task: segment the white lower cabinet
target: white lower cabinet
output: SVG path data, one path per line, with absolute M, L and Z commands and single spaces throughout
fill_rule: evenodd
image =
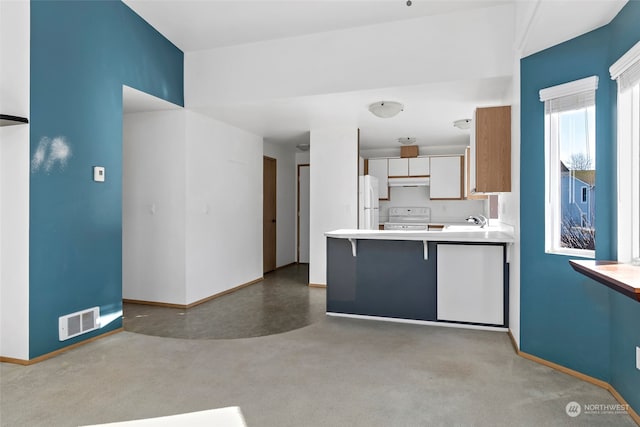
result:
M 497 325 L 504 325 L 504 246 L 497 245 L 437 244 L 437 320 Z

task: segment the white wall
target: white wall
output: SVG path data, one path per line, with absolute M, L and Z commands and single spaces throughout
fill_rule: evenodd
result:
M 185 53 L 185 105 L 190 108 L 205 107 L 216 103 L 239 102 L 341 92 L 437 82 L 505 76 L 510 74 L 513 36 L 513 6 L 508 5 L 478 9 L 460 14 L 433 16 L 283 39 L 273 40 L 211 50 Z
M 310 254 L 309 283 L 314 284 L 326 284 L 326 245 L 325 232 L 337 229 L 357 229 L 358 139 L 358 132 L 356 127 L 350 128 L 312 129 L 310 139 Z
M 29 360 L 29 171 L 30 157 L 29 125 L 18 125 L 0 128 L 0 356 L 25 360 Z M 29 1 L 13 2 L 1 1 L 0 6 L 0 113 L 29 118 L 30 68 L 30 5 Z
M 186 124 L 184 112 L 180 110 L 142 113 L 124 114 L 123 122 L 123 298 L 127 299 L 182 304 L 186 302 L 185 279 L 185 243 L 186 221 L 185 217 L 186 191 L 185 169 L 186 165 L 185 140 Z
M 261 277 L 263 273 L 262 244 L 262 196 L 263 142 L 261 137 L 236 128 L 194 112 L 187 111 L 187 217 L 186 264 L 187 303 L 194 302 Z
M 123 298 L 186 305 L 262 277 L 262 138 L 185 109 L 142 113 L 125 114 L 123 122 Z
M 297 175 L 295 159 L 295 148 L 290 147 L 265 141 L 263 155 L 276 159 L 277 163 L 277 187 L 276 191 L 277 197 L 277 204 L 276 208 L 277 220 L 277 227 L 276 246 L 277 250 L 276 259 L 276 266 L 278 267 L 290 264 L 296 261 L 296 247 Z
M 381 222 L 385 222 L 388 218 L 388 209 L 391 207 L 429 207 L 431 210 L 431 217 L 433 222 L 464 222 L 469 215 L 473 215 L 482 214 L 488 217 L 487 203 L 483 200 L 433 201 L 429 199 L 429 191 L 430 187 L 390 187 L 390 201 L 380 201 L 380 218 Z
M 511 92 L 506 100 L 505 104 L 511 105 L 511 121 L 512 131 L 511 162 L 512 192 L 499 194 L 499 216 L 500 222 L 514 226 L 515 242 L 510 249 L 511 251 L 509 282 L 509 327 L 518 347 L 520 342 L 520 109 L 520 55 L 516 55 L 513 65 L 513 77 Z
M 295 155 L 295 159 L 296 165 L 301 164 L 310 164 L 310 152 L 308 151 L 306 152 L 296 152 Z

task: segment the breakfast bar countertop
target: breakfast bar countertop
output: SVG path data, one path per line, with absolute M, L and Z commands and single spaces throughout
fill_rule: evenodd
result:
M 414 231 L 392 230 L 368 230 L 346 229 L 336 230 L 324 233 L 326 237 L 348 239 L 401 240 L 443 242 L 513 243 L 515 239 L 512 230 L 507 227 L 489 227 L 483 228 L 471 226 L 452 226 L 436 231 Z

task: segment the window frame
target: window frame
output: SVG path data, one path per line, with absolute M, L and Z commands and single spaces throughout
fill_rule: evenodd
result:
M 612 80 L 617 80 L 617 209 L 618 262 L 631 262 L 640 258 L 640 111 L 640 42 L 638 42 L 609 68 Z
M 618 212 L 618 262 L 629 262 L 640 257 L 640 139 L 640 82 L 634 87 L 618 95 L 618 138 L 617 142 L 618 152 L 618 161 L 617 182 L 618 192 L 617 196 Z
M 593 105 L 595 114 L 595 94 L 598 84 L 598 75 L 585 78 L 540 90 L 540 101 L 545 102 L 545 118 L 544 122 L 545 130 L 545 253 L 556 255 L 590 258 L 595 258 L 595 250 L 587 249 L 566 248 L 561 246 L 562 201 L 561 196 L 562 190 L 561 186 L 562 174 L 560 170 L 560 145 L 558 128 L 559 124 L 559 112 L 549 112 L 547 103 L 566 97 L 575 96 L 593 92 L 593 102 L 579 108 L 588 108 Z M 572 201 L 575 197 L 573 189 L 568 196 Z

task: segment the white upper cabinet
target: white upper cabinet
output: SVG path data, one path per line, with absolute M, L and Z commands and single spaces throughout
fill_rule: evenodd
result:
M 430 170 L 429 157 L 416 157 L 412 158 L 388 158 L 388 177 L 406 177 L 410 176 L 415 177 L 419 177 L 428 176 Z
M 409 158 L 408 166 L 409 172 L 409 176 L 419 177 L 426 176 L 430 175 L 430 164 L 429 157 L 417 157 L 413 158 Z
M 407 158 L 388 158 L 388 177 L 405 177 L 409 176 L 409 163 Z
M 430 199 L 451 200 L 458 200 L 463 198 L 463 178 L 462 174 L 463 168 L 463 156 L 456 155 L 454 156 L 434 156 L 430 157 Z
M 379 159 L 368 159 L 368 174 L 374 176 L 378 179 L 378 183 L 379 199 L 385 200 L 389 200 L 388 173 L 388 162 L 386 158 Z

